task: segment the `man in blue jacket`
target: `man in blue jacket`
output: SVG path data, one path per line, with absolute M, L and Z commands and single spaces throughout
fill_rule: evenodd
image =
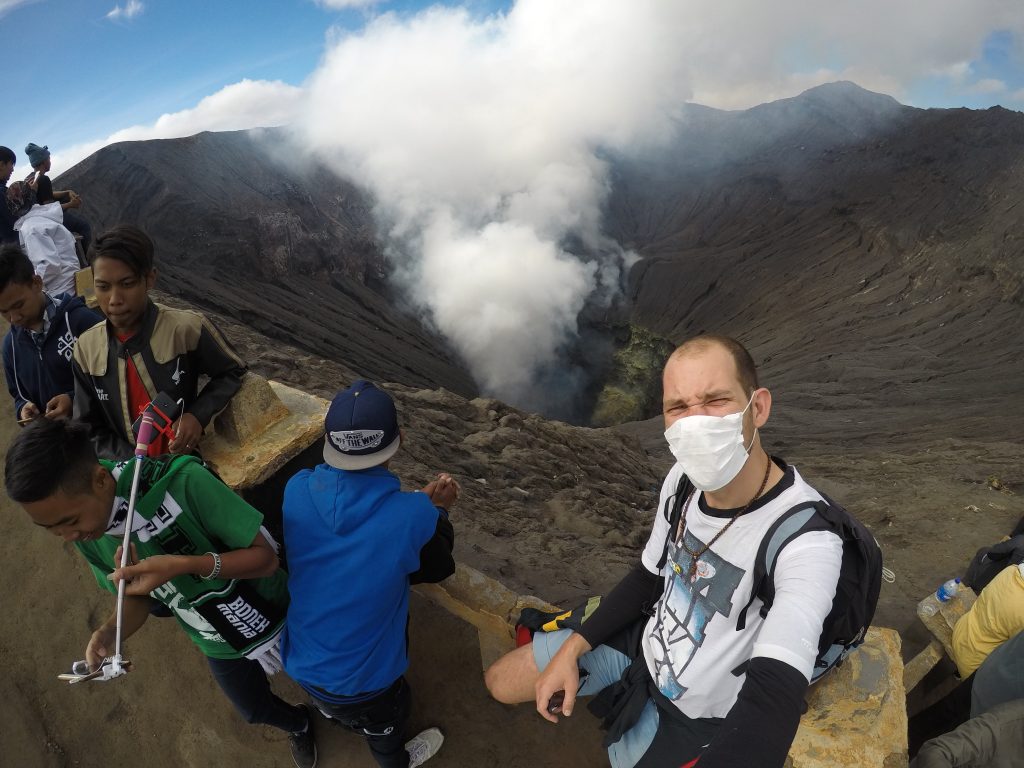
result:
M 82 298 L 66 294 L 52 296 L 43 290 L 41 278 L 35 274 L 30 260 L 16 244 L 0 247 L 0 314 L 12 325 L 3 341 L 3 361 L 8 389 L 14 399 L 16 419 L 24 423 L 42 415 L 48 418 L 70 417 L 72 412 L 74 381 L 71 363 L 73 349 L 79 335 L 102 320 L 100 315 L 86 307 Z
M 437 752 L 444 738 L 438 728 L 429 728 L 405 744 L 405 727 L 411 704 L 410 688 L 403 675 L 408 666 L 407 632 L 410 583 L 442 581 L 454 572 L 453 548 L 454 532 L 446 512 L 459 496 L 459 484 L 444 472 L 419 492 L 402 492 L 399 478 L 387 468 L 402 441 L 394 402 L 389 395 L 367 381 L 358 381 L 335 397 L 325 419 L 324 464 L 298 473 L 288 482 L 282 506 L 291 598 L 282 645 L 284 668 L 308 693 L 322 714 L 364 735 L 375 761 L 386 768 L 416 768 Z

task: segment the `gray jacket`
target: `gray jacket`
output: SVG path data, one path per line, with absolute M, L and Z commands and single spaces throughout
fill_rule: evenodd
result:
M 990 711 L 969 720 L 953 731 L 925 743 L 911 764 L 911 768 L 1024 768 L 1024 698 L 996 706 Z

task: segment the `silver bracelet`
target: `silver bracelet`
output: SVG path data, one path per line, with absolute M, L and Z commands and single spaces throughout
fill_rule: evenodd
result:
M 217 579 L 221 570 L 221 557 L 219 554 L 212 552 L 207 552 L 206 554 L 213 556 L 214 564 L 212 571 L 206 576 L 201 576 L 202 579 L 207 581 Z

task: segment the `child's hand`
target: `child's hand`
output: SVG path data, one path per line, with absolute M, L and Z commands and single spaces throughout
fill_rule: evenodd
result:
M 90 672 L 96 671 L 104 659 L 112 654 L 116 641 L 116 628 L 105 624 L 93 633 L 87 646 L 85 653 Z
M 458 499 L 461 492 L 461 488 L 458 482 L 447 473 L 440 473 L 437 479 L 428 484 L 423 490 L 430 498 L 432 502 L 437 506 L 446 509 L 455 504 Z
M 45 417 L 49 419 L 68 418 L 72 415 L 72 400 L 70 396 L 66 394 L 61 394 L 54 397 L 47 402 L 45 412 Z
M 127 580 L 125 595 L 143 596 L 147 595 L 173 578 L 183 574 L 182 563 L 182 557 L 171 555 L 157 555 L 146 558 L 134 565 L 129 565 L 124 568 L 118 568 L 108 575 L 107 579 L 116 583 L 121 579 Z
M 175 428 L 175 438 L 169 445 L 169 451 L 174 454 L 186 454 L 191 452 L 197 447 L 203 431 L 202 426 L 192 414 L 186 412 L 182 414 Z

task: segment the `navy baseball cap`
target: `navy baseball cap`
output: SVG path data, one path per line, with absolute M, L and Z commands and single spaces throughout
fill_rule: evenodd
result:
M 400 444 L 400 438 L 396 409 L 391 396 L 368 381 L 359 380 L 335 396 L 325 418 L 325 444 L 323 452 L 325 461 L 333 467 L 344 470 L 361 470 L 382 464 L 395 454 Z

